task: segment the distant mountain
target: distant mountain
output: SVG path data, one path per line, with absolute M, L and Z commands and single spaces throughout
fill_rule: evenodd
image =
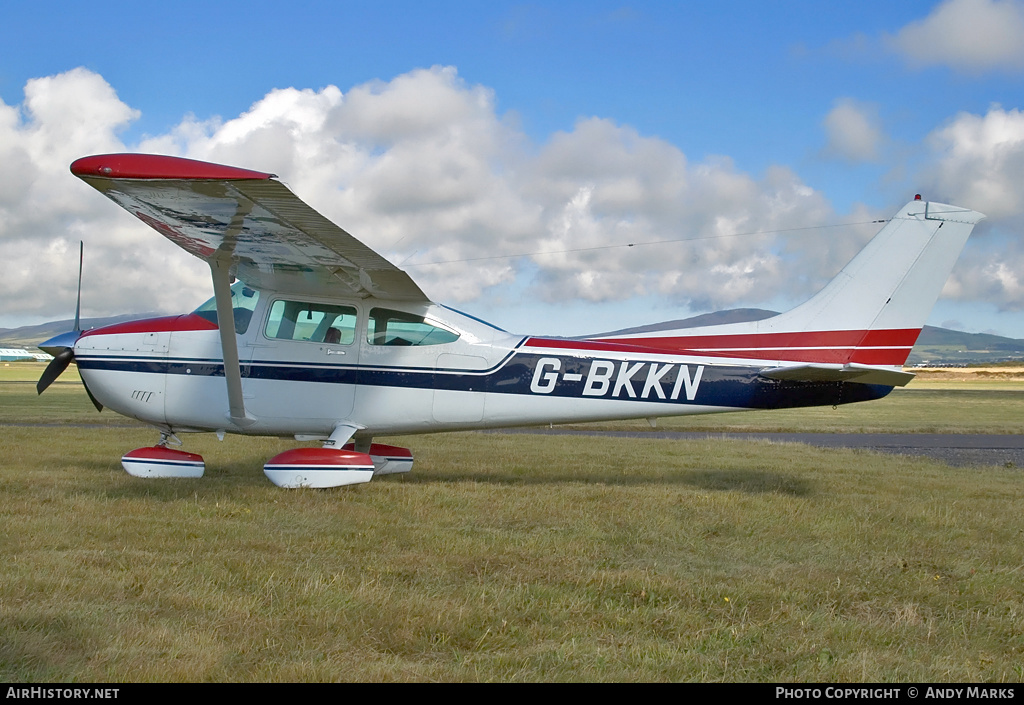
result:
M 939 365 L 996 362 L 1011 360 L 1024 360 L 1024 340 L 988 334 L 976 334 L 930 326 L 925 326 L 907 361 L 907 365 L 934 364 Z M 771 310 L 744 308 L 727 310 L 686 318 L 613 331 L 599 335 L 603 336 L 636 334 L 694 327 L 761 320 L 778 314 Z M 13 329 L 0 329 L 0 346 L 33 348 L 46 339 L 73 329 L 73 320 L 69 319 Z M 82 319 L 82 328 L 87 329 L 161 315 L 154 313 L 142 313 L 103 318 Z
M 974 334 L 931 326 L 925 326 L 907 362 L 908 365 L 923 364 L 963 364 L 1017 360 L 1024 361 L 1024 340 L 989 334 Z
M 976 334 L 925 325 L 907 361 L 907 365 L 934 364 L 965 364 L 1019 360 L 1024 361 L 1024 339 L 1016 339 L 990 334 Z M 761 320 L 774 316 L 777 312 L 762 309 L 744 308 L 720 311 L 682 319 L 613 331 L 602 335 L 625 335 Z
M 747 322 L 761 320 L 777 315 L 776 311 L 752 308 L 741 308 L 703 314 L 684 319 L 680 319 L 624 329 L 598 334 L 599 337 L 615 335 L 622 335 L 635 334 L 722 324 Z
M 74 325 L 74 319 L 68 319 L 29 326 L 7 329 L 0 329 L 0 344 L 7 346 L 26 347 L 35 347 L 40 343 L 59 334 L 72 330 Z M 123 322 L 158 316 L 163 314 L 151 313 L 127 314 L 111 317 L 81 319 L 81 326 L 83 330 L 87 330 Z
M 925 326 L 917 342 L 918 345 L 929 345 L 956 346 L 966 350 L 980 351 L 1019 350 L 1024 344 L 1024 340 L 1014 339 L 991 334 L 975 334 L 931 326 Z

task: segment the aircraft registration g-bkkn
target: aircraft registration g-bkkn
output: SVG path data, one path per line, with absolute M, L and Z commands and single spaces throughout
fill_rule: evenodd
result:
M 374 436 L 840 404 L 877 399 L 914 377 L 902 368 L 969 234 L 983 215 L 968 209 L 916 199 L 904 206 L 842 271 L 814 297 L 788 312 L 755 322 L 568 339 L 515 335 L 429 299 L 406 273 L 310 208 L 271 174 L 165 156 L 117 154 L 86 157 L 72 163 L 71 172 L 211 267 L 214 297 L 192 313 L 66 333 L 39 346 L 56 356 L 39 381 L 40 392 L 74 360 L 93 402 L 152 425 L 162 434 L 157 445 L 128 452 L 121 460 L 129 474 L 145 477 L 198 477 L 205 471 L 203 457 L 166 445 L 188 431 L 280 436 L 322 443 L 322 447 L 298 447 L 268 460 L 263 471 L 281 487 L 329 487 L 366 482 L 376 475 L 410 471 L 413 457 L 407 449 L 373 443 Z

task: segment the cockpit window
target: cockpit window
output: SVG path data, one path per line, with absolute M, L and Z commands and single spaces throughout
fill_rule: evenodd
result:
M 231 286 L 232 298 L 232 304 L 236 334 L 244 334 L 247 330 L 259 298 L 259 291 L 249 287 L 239 280 Z M 211 298 L 193 312 L 217 325 L 218 321 L 215 298 Z
M 384 346 L 421 346 L 442 344 L 453 342 L 459 338 L 458 334 L 426 322 L 423 317 L 404 312 L 374 307 L 370 312 L 368 323 L 367 339 L 370 344 Z
M 356 308 L 345 306 L 286 300 L 277 300 L 272 304 L 265 331 L 268 338 L 320 342 L 329 344 L 348 345 L 354 342 L 357 317 Z

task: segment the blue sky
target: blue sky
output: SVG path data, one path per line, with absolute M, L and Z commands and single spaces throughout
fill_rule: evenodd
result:
M 1022 103 L 1024 7 L 1015 1 L 622 3 L 593 1 L 556 3 L 450 2 L 179 2 L 174 4 L 6 2 L 0 24 L 0 100 L 8 109 L 8 136 L 0 135 L 0 153 L 36 139 L 27 155 L 58 155 L 69 143 L 42 144 L 44 121 L 25 91 L 30 82 L 62 75 L 65 79 L 37 85 L 74 116 L 76 90 L 89 105 L 105 84 L 112 92 L 102 107 L 82 109 L 81 121 L 97 118 L 95 146 L 82 136 L 80 150 L 161 148 L 199 158 L 232 157 L 239 166 L 275 170 L 246 157 L 267 154 L 267 137 L 241 118 L 258 104 L 281 120 L 266 98 L 291 87 L 320 98 L 324 112 L 362 87 L 380 97 L 407 88 L 427 101 L 486 104 L 472 119 L 489 137 L 460 144 L 470 159 L 490 165 L 494 189 L 460 193 L 496 208 L 454 228 L 447 243 L 413 231 L 390 256 L 413 262 L 480 254 L 481 224 L 500 222 L 517 204 L 537 217 L 497 236 L 484 251 L 506 253 L 580 244 L 614 244 L 616 237 L 659 239 L 706 234 L 710 216 L 679 209 L 675 228 L 663 201 L 641 195 L 621 213 L 603 208 L 602 187 L 663 161 L 665 170 L 637 177 L 643 188 L 658 189 L 658 173 L 687 171 L 676 196 L 721 204 L 723 218 L 730 220 L 738 193 L 770 203 L 781 179 L 793 197 L 791 221 L 757 208 L 735 219 L 735 231 L 854 222 L 889 214 L 917 192 L 993 214 L 971 243 L 931 322 L 1024 337 L 1024 212 L 1013 193 L 1024 173 Z M 424 273 L 442 300 L 516 330 L 530 329 L 533 306 L 545 332 L 573 334 L 603 329 L 608 316 L 624 326 L 733 306 L 788 306 L 828 279 L 869 232 L 818 238 L 762 238 L 728 252 L 657 254 L 649 272 L 640 260 L 617 263 L 617 285 L 568 287 L 565 277 L 587 267 L 601 277 L 600 261 L 514 263 L 507 270 Z M 0 207 L 9 210 L 0 241 L 9 262 L 33 251 L 25 227 L 46 257 L 31 257 L 4 290 L 0 327 L 57 317 L 74 275 L 59 274 L 69 222 L 108 270 L 136 266 L 113 246 L 146 241 L 125 220 L 106 221 L 109 204 L 82 189 L 83 205 L 53 205 L 53 227 L 18 211 L 17 202 L 58 203 L 56 195 L 4 196 L 0 185 Z M 145 277 L 95 291 L 87 311 L 111 314 L 142 302 L 161 308 L 191 305 L 209 294 L 199 269 L 185 262 L 169 268 L 178 281 L 146 294 Z M 343 131 L 330 134 L 331 145 L 352 140 L 367 171 L 341 170 L 322 189 L 364 193 L 371 183 L 398 198 L 402 184 L 379 177 L 380 168 L 408 153 L 392 135 L 356 136 Z M 335 207 L 310 196 L 322 186 L 303 173 L 280 174 L 305 198 L 358 236 L 390 213 L 372 199 Z M 706 296 L 668 269 L 692 260 L 715 268 Z M 614 176 L 599 155 L 612 142 L 623 153 Z M 256 150 L 232 150 L 229 135 L 244 127 Z M 1009 194 L 994 204 L 976 194 L 982 181 Z M 309 131 L 280 145 L 281 152 L 317 142 Z M 49 296 L 28 288 L 48 275 L 60 280 Z M 565 189 L 534 195 L 531 185 L 555 182 Z M 729 272 L 750 281 L 734 290 L 722 283 Z M 555 236 L 570 210 L 580 218 Z M 295 169 L 315 162 L 294 159 L 286 163 Z M 598 167 L 577 156 L 590 150 Z M 77 188 L 53 177 L 53 188 Z M 323 92 L 333 85 L 341 99 Z

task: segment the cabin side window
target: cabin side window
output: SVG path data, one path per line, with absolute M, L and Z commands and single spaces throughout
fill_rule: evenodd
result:
M 349 345 L 355 341 L 357 314 L 355 307 L 278 299 L 272 303 L 264 334 L 269 338 L 317 342 L 332 344 Z
M 368 319 L 367 340 L 371 345 L 386 346 L 419 346 L 434 345 L 454 342 L 459 338 L 459 334 L 426 322 L 423 317 L 401 311 L 379 308 L 372 308 Z

